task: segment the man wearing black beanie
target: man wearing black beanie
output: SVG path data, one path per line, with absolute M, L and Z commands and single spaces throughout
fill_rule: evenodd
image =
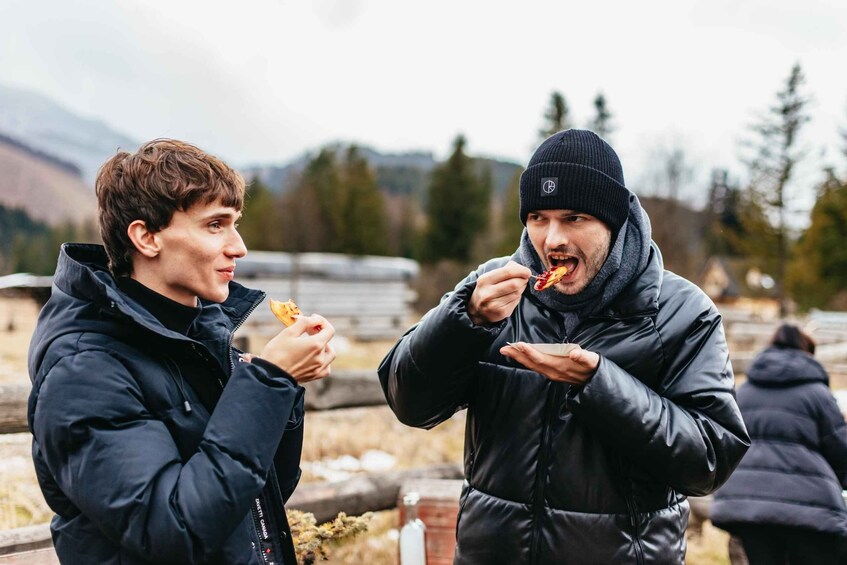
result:
M 663 268 L 660 252 L 650 238 L 650 223 L 636 196 L 626 188 L 620 160 L 614 150 L 593 132 L 567 129 L 541 143 L 520 180 L 520 217 L 526 227 L 515 255 L 490 260 L 468 276 L 396 344 L 378 370 L 389 405 L 403 423 L 429 429 L 466 407 L 465 487 L 462 491 L 454 564 L 684 564 L 689 495 L 704 496 L 724 483 L 749 447 L 749 438 L 734 398 L 734 380 L 720 316 L 712 302 L 693 284 Z M 550 289 L 538 290 L 533 277 L 562 266 L 568 273 Z

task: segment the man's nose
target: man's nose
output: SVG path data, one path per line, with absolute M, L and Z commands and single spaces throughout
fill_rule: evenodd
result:
M 232 236 L 231 236 L 225 251 L 228 256 L 238 258 L 243 257 L 248 253 L 242 237 L 237 231 L 233 230 Z
M 556 220 L 554 220 L 549 223 L 545 244 L 548 249 L 554 249 L 561 246 L 569 244 L 569 235 L 564 223 Z

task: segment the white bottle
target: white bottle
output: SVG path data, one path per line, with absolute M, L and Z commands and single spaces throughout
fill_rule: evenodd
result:
M 426 565 L 425 532 L 425 525 L 418 517 L 418 510 L 419 494 L 416 492 L 411 492 L 403 496 L 403 502 L 405 510 L 405 523 L 401 529 L 400 536 L 400 565 Z

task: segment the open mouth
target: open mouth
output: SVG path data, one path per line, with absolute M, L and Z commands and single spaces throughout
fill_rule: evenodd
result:
M 548 262 L 551 268 L 555 268 L 565 266 L 568 268 L 568 275 L 564 278 L 570 278 L 579 265 L 579 259 L 570 255 L 556 254 L 547 254 Z

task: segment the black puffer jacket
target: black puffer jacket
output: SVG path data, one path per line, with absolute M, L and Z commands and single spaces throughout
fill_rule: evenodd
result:
M 711 516 L 713 523 L 730 531 L 738 524 L 776 525 L 803 528 L 847 537 L 847 511 L 841 490 L 847 486 L 847 425 L 829 388 L 828 376 L 822 366 L 810 355 L 798 349 L 770 347 L 757 356 L 748 373 L 748 381 L 738 388 L 738 402 L 752 439 L 752 446 L 729 481 L 716 493 Z
M 56 515 L 51 525 L 55 549 L 63 564 L 266 564 L 260 543 L 273 542 L 278 560 L 294 565 L 294 554 L 282 504 L 297 484 L 302 443 L 302 389 L 281 370 L 266 362 L 239 363 L 231 344 L 232 334 L 264 296 L 231 282 L 229 299 L 223 304 L 205 303 L 187 336 L 169 330 L 120 291 L 105 267 L 106 256 L 101 246 L 64 245 L 60 257 L 51 298 L 42 311 L 30 347 L 29 366 L 33 387 L 29 402 L 29 423 L 33 436 L 33 458 L 42 492 Z
M 684 533 L 689 512 L 686 496 L 708 494 L 725 481 L 746 450 L 749 441 L 733 396 L 733 378 L 719 315 L 707 297 L 689 282 L 662 269 L 660 257 L 654 248 L 648 268 L 605 311 L 580 322 L 572 336 L 565 335 L 561 315 L 540 305 L 526 293 L 511 317 L 491 327 L 475 327 L 465 310 L 479 274 L 505 265 L 507 258 L 492 260 L 470 275 L 395 346 L 378 371 L 388 400 L 401 422 L 428 429 L 450 417 L 456 410 L 467 406 L 465 462 L 466 486 L 462 494 L 455 559 L 456 564 L 635 564 L 682 563 L 685 551 Z M 573 342 L 602 355 L 596 375 L 582 388 L 555 383 L 510 361 L 498 352 L 506 342 Z

